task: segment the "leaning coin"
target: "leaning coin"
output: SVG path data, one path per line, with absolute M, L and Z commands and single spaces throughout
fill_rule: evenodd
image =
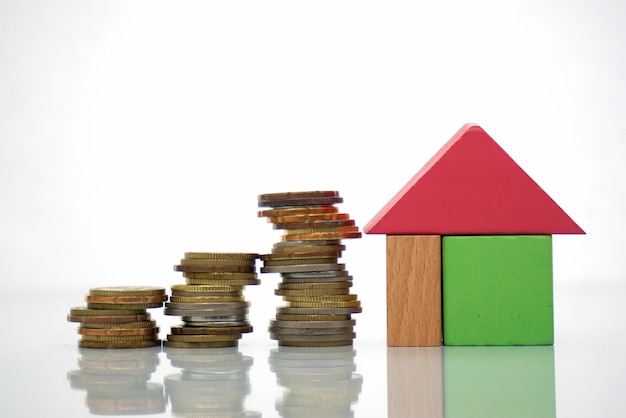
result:
M 302 206 L 319 205 L 327 205 L 338 204 L 343 202 L 343 197 L 315 197 L 311 198 L 296 198 L 280 200 L 269 199 L 267 200 L 258 200 L 258 207 L 270 207 L 274 208 L 281 207 Z
M 315 222 L 322 221 L 345 220 L 350 219 L 350 215 L 346 213 L 338 213 L 338 210 L 333 206 L 334 210 L 333 212 L 317 213 L 294 213 L 281 215 L 269 216 L 266 217 L 267 222 L 276 224 L 287 223 L 296 223 Z
M 257 212 L 258 217 L 279 217 L 283 216 L 306 215 L 322 214 L 335 213 L 339 212 L 339 208 L 332 205 L 314 205 L 310 206 L 303 206 L 285 207 L 261 210 Z
M 309 229 L 339 229 L 345 227 L 356 227 L 354 219 L 337 219 L 333 220 L 306 221 L 302 222 L 277 222 L 273 224 L 273 229 L 291 230 L 294 229 L 298 230 Z
M 307 198 L 330 197 L 336 197 L 340 196 L 339 191 L 323 190 L 313 190 L 309 191 L 299 191 L 281 192 L 261 194 L 257 196 L 257 200 L 275 200 L 298 199 Z
M 311 241 L 333 239 L 345 239 L 362 238 L 362 232 L 327 232 L 325 233 L 315 233 L 303 234 L 283 235 L 281 238 L 282 241 L 291 241 L 295 240 L 302 241 Z

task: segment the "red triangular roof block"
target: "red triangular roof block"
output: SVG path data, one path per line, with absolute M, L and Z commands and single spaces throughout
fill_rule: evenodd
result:
M 408 234 L 467 235 L 511 234 L 584 234 L 583 230 L 546 194 L 480 126 L 466 123 L 425 165 L 380 211 L 364 228 L 364 233 L 393 235 Z

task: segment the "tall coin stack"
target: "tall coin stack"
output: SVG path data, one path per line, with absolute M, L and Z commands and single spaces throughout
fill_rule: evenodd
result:
M 76 332 L 82 336 L 77 345 L 83 348 L 138 348 L 160 346 L 161 342 L 158 338 L 159 329 L 146 309 L 162 307 L 168 297 L 165 293 L 165 288 L 159 287 L 133 286 L 117 286 L 92 288 L 86 298 L 87 306 L 71 308 L 67 318 L 68 322 L 76 322 L 81 323 Z
M 255 285 L 260 283 L 256 270 L 256 261 L 260 255 L 253 253 L 198 252 L 187 252 L 184 259 L 174 269 L 183 273 L 187 284 L 171 285 L 172 294 L 164 312 L 165 315 L 182 316 L 183 325 L 171 327 L 164 346 L 178 348 L 212 348 L 237 346 L 242 334 L 253 331 L 248 319 L 249 302 L 245 301 L 243 291 L 244 285 Z
M 341 243 L 341 239 L 360 238 L 362 234 L 348 214 L 340 213 L 335 204 L 344 202 L 337 191 L 308 191 L 265 194 L 258 196 L 258 206 L 271 208 L 258 211 L 258 217 L 266 217 L 273 227 L 284 231 L 280 241 L 273 246 L 272 253 L 259 256 L 263 260 L 262 273 L 280 273 L 282 279 L 274 293 L 286 300 L 286 306 L 277 308 L 276 320 L 271 320 L 269 328 L 270 338 L 278 340 L 279 346 L 337 346 L 352 345 L 355 335 L 354 328 L 355 323 L 350 314 L 362 312 L 361 304 L 356 295 L 350 293 L 352 278 L 343 264 L 337 262 L 346 246 Z

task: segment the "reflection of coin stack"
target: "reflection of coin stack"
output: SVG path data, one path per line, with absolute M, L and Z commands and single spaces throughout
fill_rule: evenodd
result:
M 276 402 L 276 409 L 282 417 L 354 417 L 351 405 L 357 402 L 361 390 L 363 377 L 355 372 L 356 368 L 354 361 L 356 353 L 351 347 L 321 347 L 297 348 L 280 346 L 270 352 L 269 363 L 272 371 L 276 373 L 278 384 L 285 388 L 282 400 Z
M 345 265 L 337 262 L 346 246 L 341 244 L 341 239 L 362 237 L 359 229 L 347 214 L 340 213 L 335 205 L 344 201 L 336 191 L 310 191 L 258 195 L 258 206 L 272 208 L 258 211 L 258 215 L 273 223 L 274 229 L 284 229 L 281 241 L 273 246 L 272 253 L 260 256 L 263 261 L 262 273 L 280 273 L 282 281 L 274 292 L 288 302 L 286 306 L 277 308 L 276 319 L 271 321 L 269 329 L 271 339 L 278 340 L 280 346 L 334 346 L 351 345 L 355 336 L 353 329 L 355 321 L 351 319 L 351 314 L 361 312 L 361 305 L 355 294 L 350 294 L 352 278 L 345 269 Z
M 82 336 L 77 345 L 84 348 L 135 348 L 160 346 L 161 342 L 158 338 L 159 329 L 147 311 L 148 308 L 162 307 L 167 297 L 165 293 L 165 288 L 159 287 L 129 286 L 120 286 L 118 287 L 106 287 L 92 288 L 86 297 L 87 307 L 80 307 L 72 308 L 67 318 L 68 322 L 79 322 L 78 333 Z
M 183 417 L 214 416 L 234 418 L 260 417 L 261 414 L 245 410 L 244 405 L 246 397 L 250 392 L 249 370 L 253 361 L 251 357 L 243 356 L 237 347 L 190 350 L 166 347 L 165 351 L 173 367 L 182 368 L 182 373 L 166 376 L 164 381 L 166 392 L 170 402 L 173 415 Z
M 160 346 L 133 350 L 97 350 L 81 349 L 81 356 L 78 360 L 79 370 L 69 371 L 67 376 L 72 388 L 86 390 L 86 404 L 91 414 L 102 415 L 131 415 L 164 413 L 166 408 L 166 397 L 161 383 L 148 382 L 152 373 L 156 371 L 159 361 Z
M 183 325 L 171 327 L 164 346 L 179 348 L 213 348 L 237 346 L 242 333 L 252 332 L 252 328 L 247 318 L 249 304 L 243 296 L 243 287 L 260 283 L 256 271 L 256 260 L 259 254 L 251 253 L 209 253 L 187 252 L 179 265 L 175 265 L 175 270 L 181 271 L 186 279 L 186 285 L 172 285 L 172 295 L 166 304 L 165 315 L 182 316 Z

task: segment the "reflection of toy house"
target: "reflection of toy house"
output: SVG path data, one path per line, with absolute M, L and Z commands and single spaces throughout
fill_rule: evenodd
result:
M 381 210 L 363 229 L 367 234 L 387 234 L 387 342 L 389 346 L 429 346 L 444 345 L 536 345 L 553 343 L 552 234 L 585 234 L 582 230 L 509 156 L 480 126 L 468 124 L 461 128 Z

